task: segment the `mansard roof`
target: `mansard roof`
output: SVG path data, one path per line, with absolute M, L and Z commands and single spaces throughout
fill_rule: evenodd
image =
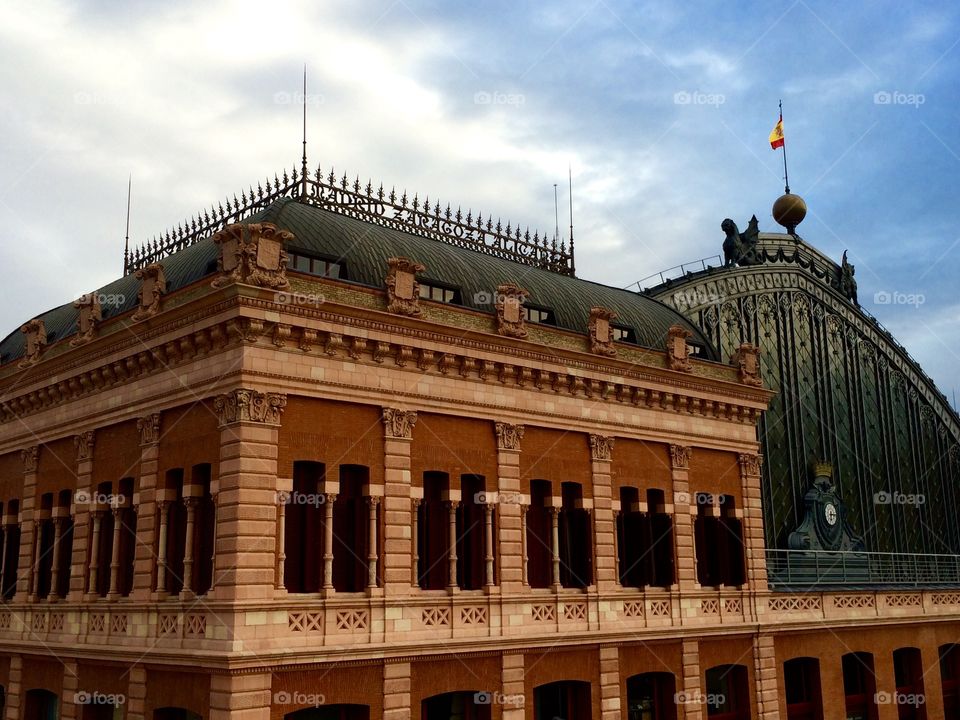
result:
M 465 247 L 376 222 L 318 206 L 290 196 L 277 198 L 264 208 L 238 220 L 242 223 L 269 222 L 294 234 L 289 250 L 343 261 L 348 269 L 348 282 L 379 288 L 383 287 L 388 257 L 407 256 L 425 265 L 422 280 L 459 288 L 460 305 L 493 314 L 495 310 L 491 299 L 499 284 L 515 282 L 530 293 L 529 303 L 552 311 L 556 327 L 586 334 L 591 306 L 603 306 L 618 313 L 617 323 L 632 329 L 638 346 L 662 350 L 670 326 L 679 324 L 692 332 L 691 341 L 703 347 L 700 358 L 715 361 L 718 355 L 704 334 L 683 315 L 652 297 L 576 278 L 564 268 L 544 269 L 551 265 L 530 263 L 498 250 L 491 251 L 465 243 Z M 164 265 L 168 295 L 216 271 L 217 249 L 210 233 L 174 253 L 156 259 Z M 103 320 L 131 311 L 136 307 L 139 282 L 131 273 L 97 290 L 103 296 L 122 297 L 122 302 L 102 303 Z M 50 345 L 77 332 L 77 311 L 71 302 L 42 314 Z M 24 356 L 24 337 L 18 328 L 0 342 L 0 365 Z

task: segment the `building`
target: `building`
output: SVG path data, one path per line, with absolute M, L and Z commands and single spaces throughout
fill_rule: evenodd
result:
M 870 576 L 830 584 L 813 551 L 786 565 L 791 581 L 768 583 L 760 441 L 770 437 L 764 411 L 778 398 L 762 385 L 763 364 L 748 340 L 723 342 L 656 298 L 576 279 L 573 248 L 492 220 L 329 176 L 293 173 L 125 257 L 125 277 L 24 324 L 0 343 L 0 497 L 4 527 L 0 574 L 0 670 L 5 718 L 257 719 L 264 720 L 635 718 L 879 718 L 956 716 L 960 591 L 921 581 L 908 588 L 875 583 Z M 852 562 L 864 556 L 826 464 L 820 464 L 811 507 L 833 507 L 816 527 L 798 522 L 795 533 Z

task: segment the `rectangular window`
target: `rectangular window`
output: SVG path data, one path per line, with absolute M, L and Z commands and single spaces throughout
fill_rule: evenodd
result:
M 612 325 L 611 328 L 611 334 L 614 341 L 635 344 L 637 343 L 635 332 L 632 328 L 626 326 Z
M 297 253 L 289 253 L 288 267 L 294 270 L 322 277 L 339 278 L 346 278 L 345 267 L 342 262 L 321 258 L 313 257 Z
M 420 283 L 419 292 L 420 298 L 449 304 L 460 304 L 459 291 L 452 288 L 424 283 Z
M 548 324 L 553 325 L 555 322 L 552 310 L 547 309 L 530 305 L 524 305 L 523 310 L 526 320 L 531 323 Z

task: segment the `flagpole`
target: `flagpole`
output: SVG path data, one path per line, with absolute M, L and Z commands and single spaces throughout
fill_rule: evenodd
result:
M 786 154 L 786 150 L 785 133 L 783 135 L 783 143 L 782 147 L 783 151 L 784 174 L 785 186 L 785 193 L 790 194 L 789 182 L 788 178 Z M 780 120 L 782 124 L 782 99 L 779 103 L 780 115 Z

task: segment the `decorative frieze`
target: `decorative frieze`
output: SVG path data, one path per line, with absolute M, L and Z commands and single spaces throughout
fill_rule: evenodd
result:
M 611 357 L 616 355 L 611 326 L 612 321 L 617 318 L 617 313 L 604 307 L 591 307 L 588 326 L 589 334 L 590 351 L 595 354 Z
M 590 434 L 589 439 L 591 450 L 592 461 L 610 461 L 615 438 L 610 436 L 606 436 L 597 434 Z
M 514 424 L 499 422 L 495 422 L 495 430 L 497 438 L 498 449 L 503 450 L 520 450 L 521 441 L 524 434 L 524 425 L 520 424 Z
M 99 293 L 93 292 L 82 296 L 73 303 L 74 308 L 78 310 L 77 333 L 71 341 L 71 346 L 78 346 L 89 342 L 95 337 L 98 326 L 102 319 L 102 313 Z
M 529 295 L 526 290 L 513 283 L 498 285 L 495 300 L 497 330 L 500 335 L 522 339 L 527 337 L 528 333 L 526 326 L 526 316 L 523 310 L 523 303 Z
M 686 372 L 692 372 L 693 368 L 689 358 L 690 349 L 687 340 L 692 336 L 692 332 L 685 328 L 679 325 L 674 325 L 669 328 L 666 347 L 667 355 L 667 367 L 672 370 Z
M 759 476 L 761 473 L 762 459 L 762 455 L 758 454 L 741 453 L 737 455 L 740 468 L 741 476 Z
M 21 369 L 32 366 L 38 362 L 47 345 L 47 336 L 44 321 L 38 318 L 29 321 L 21 326 L 20 330 L 25 336 L 25 347 L 24 356 L 17 366 Z
M 160 311 L 162 295 L 166 292 L 166 283 L 163 264 L 158 263 L 152 263 L 136 271 L 135 276 L 141 283 L 138 293 L 139 308 L 132 316 L 133 322 L 140 322 L 154 316 Z
M 758 387 L 764 385 L 760 374 L 760 365 L 759 360 L 760 352 L 760 348 L 749 343 L 741 343 L 737 349 L 731 357 L 730 364 L 738 367 L 738 375 L 740 382 L 744 384 Z
M 391 438 L 412 439 L 412 431 L 417 419 L 417 415 L 416 411 L 410 411 L 391 408 L 383 408 L 382 418 L 384 423 L 386 436 Z
M 406 257 L 394 257 L 388 259 L 389 270 L 385 281 L 388 297 L 387 308 L 389 312 L 409 316 L 418 316 L 421 312 L 419 301 L 419 283 L 416 278 L 417 273 L 423 272 L 427 267 Z
M 692 448 L 688 446 L 684 446 L 672 444 L 670 446 L 671 465 L 673 469 L 689 469 L 689 465 L 692 452 Z
M 236 422 L 255 422 L 273 425 L 280 425 L 280 419 L 287 402 L 286 395 L 275 393 L 265 393 L 253 390 L 243 389 L 238 389 L 229 393 L 218 396 L 214 399 L 214 409 L 217 414 L 221 427 Z
M 74 442 L 77 462 L 92 459 L 95 439 L 95 431 L 87 431 L 74 436 Z
M 218 277 L 211 283 L 213 287 L 221 287 L 236 283 L 241 283 L 278 290 L 290 287 L 286 274 L 288 255 L 284 246 L 295 238 L 293 234 L 270 223 L 259 223 L 250 225 L 236 224 L 230 225 L 214 235 L 213 240 L 218 246 Z

